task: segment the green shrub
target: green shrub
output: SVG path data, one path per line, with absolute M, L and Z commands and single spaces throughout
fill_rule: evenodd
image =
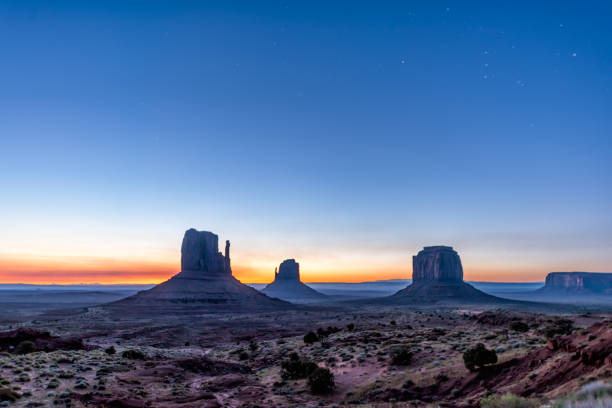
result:
M 315 394 L 325 394 L 330 393 L 333 389 L 335 385 L 334 381 L 334 377 L 329 369 L 325 368 L 317 367 L 308 377 L 308 384 L 312 393 Z
M 291 353 L 289 360 L 286 360 L 281 363 L 281 377 L 284 379 L 299 379 L 308 377 L 310 374 L 318 368 L 317 364 L 311 361 L 307 360 L 300 359 L 297 353 Z
M 495 394 L 482 399 L 480 403 L 481 408 L 536 408 L 540 405 L 535 400 L 523 398 L 510 393 L 507 393 L 503 395 Z
M 329 326 L 326 328 L 318 328 L 317 330 L 317 334 L 319 338 L 319 339 L 330 335 L 340 331 L 341 329 L 338 328 L 334 326 Z
M 145 355 L 141 352 L 137 350 L 127 350 L 122 353 L 122 357 L 127 359 L 136 360 L 145 360 Z
M 116 353 L 116 348 L 115 350 L 114 346 L 110 346 L 104 350 L 106 354 L 111 355 L 117 354 Z
M 37 351 L 37 347 L 36 346 L 32 341 L 27 341 L 27 340 L 19 343 L 16 347 L 14 351 L 17 354 L 28 354 Z
M 529 330 L 529 326 L 525 323 L 521 321 L 513 321 L 509 324 L 509 328 L 514 331 L 521 332 L 526 332 Z
M 20 394 L 8 388 L 0 388 L 0 401 L 5 401 L 14 402 L 22 396 Z
M 463 357 L 464 363 L 466 368 L 471 371 L 475 371 L 477 368 L 481 368 L 488 364 L 493 364 L 497 362 L 497 356 L 496 351 L 487 349 L 484 344 L 478 343 L 476 346 L 469 349 L 464 352 Z
M 557 319 L 552 322 L 548 325 L 541 329 L 540 332 L 547 338 L 553 338 L 557 336 L 571 334 L 574 329 L 573 325 L 573 321 L 568 319 Z
M 408 347 L 404 346 L 396 346 L 391 348 L 389 352 L 391 359 L 391 363 L 394 365 L 407 365 L 411 363 L 412 357 L 412 353 Z
M 304 343 L 309 344 L 315 343 L 315 342 L 319 340 L 319 337 L 315 333 L 311 331 L 312 332 L 308 332 L 303 338 Z
M 347 323 L 347 328 L 349 331 L 353 331 L 355 329 L 355 325 L 353 323 L 349 323 L 348 325 Z

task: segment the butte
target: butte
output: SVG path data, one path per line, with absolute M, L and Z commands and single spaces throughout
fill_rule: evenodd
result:
M 293 259 L 288 259 L 283 261 L 275 272 L 274 281 L 265 287 L 262 292 L 269 296 L 296 303 L 306 303 L 324 301 L 328 297 L 311 288 L 300 281 L 300 275 L 299 264 Z
M 286 309 L 291 308 L 291 304 L 278 299 L 273 299 L 242 283 L 232 276 L 230 257 L 230 242 L 226 241 L 224 255 L 218 251 L 218 236 L 212 232 L 190 229 L 185 232 L 181 249 L 181 271 L 166 281 L 148 290 L 142 291 L 125 299 L 109 304 L 109 306 L 129 307 L 142 311 L 162 312 L 181 311 L 187 310 L 197 312 L 248 312 Z
M 429 246 L 420 251 L 413 259 L 413 276 L 411 285 L 387 298 L 388 302 L 397 304 L 410 303 L 418 303 L 427 304 L 436 303 L 459 304 L 505 303 L 509 301 L 485 293 L 464 282 L 463 277 L 463 270 L 461 260 L 457 252 L 451 246 Z

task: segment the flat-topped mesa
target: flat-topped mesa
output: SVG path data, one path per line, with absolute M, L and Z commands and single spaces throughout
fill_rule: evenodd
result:
M 578 272 L 552 272 L 547 275 L 544 287 L 539 292 L 565 291 L 578 294 L 582 293 L 587 294 L 612 294 L 612 273 Z
M 451 246 L 429 246 L 420 251 L 416 256 L 413 256 L 413 282 L 426 281 L 437 281 L 452 282 L 463 281 L 463 270 L 460 258 L 457 252 Z
M 275 272 L 275 282 L 280 280 L 285 281 L 285 280 L 292 281 L 300 281 L 299 264 L 295 259 L 287 259 L 282 262 L 279 267 L 277 272 Z
M 198 231 L 192 228 L 186 231 L 182 242 L 181 251 L 181 271 L 197 271 L 207 275 L 231 275 L 231 270 L 229 252 L 229 241 L 226 241 L 225 256 L 219 252 L 218 245 L 218 236 L 212 232 L 204 231 Z

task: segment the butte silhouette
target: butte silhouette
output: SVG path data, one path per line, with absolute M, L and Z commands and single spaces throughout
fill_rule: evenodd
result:
M 155 306 L 161 306 L 170 310 L 185 308 L 216 312 L 253 311 L 291 308 L 291 304 L 278 299 L 273 299 L 255 289 L 243 284 L 232 276 L 230 257 L 230 242 L 226 241 L 225 254 L 221 254 L 218 249 L 218 236 L 212 232 L 190 229 L 185 232 L 181 249 L 181 272 L 164 282 L 148 290 L 142 291 L 125 299 L 109 304 L 113 306 L 138 306 L 155 307 L 155 311 L 160 310 Z
M 287 259 L 282 262 L 275 274 L 274 281 L 265 287 L 262 292 L 269 296 L 292 302 L 301 303 L 324 301 L 327 297 L 321 293 L 311 288 L 300 281 L 300 277 L 299 264 L 293 259 Z
M 387 298 L 388 302 L 397 304 L 408 303 L 464 303 L 506 303 L 507 300 L 486 294 L 463 281 L 463 270 L 459 254 L 450 246 L 429 246 L 420 251 L 413 259 L 413 276 L 411 285 Z

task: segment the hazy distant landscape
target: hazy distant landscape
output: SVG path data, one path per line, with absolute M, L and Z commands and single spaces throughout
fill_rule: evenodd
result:
M 86 307 L 114 301 L 127 297 L 143 290 L 150 289 L 153 285 L 54 285 L 4 284 L 0 284 L 0 305 L 2 309 L 0 316 L 5 316 L 36 313 L 46 310 L 60 309 L 70 307 Z M 391 295 L 410 284 L 410 280 L 384 280 L 378 281 L 355 283 L 308 283 L 309 286 L 326 295 L 330 296 L 329 302 L 356 299 L 376 298 Z M 529 297 L 529 292 L 533 291 L 542 287 L 544 283 L 504 283 L 470 282 L 474 287 L 488 293 L 503 297 L 523 299 Z M 267 284 L 247 284 L 261 291 Z M 567 299 L 559 299 L 559 301 L 567 301 Z

